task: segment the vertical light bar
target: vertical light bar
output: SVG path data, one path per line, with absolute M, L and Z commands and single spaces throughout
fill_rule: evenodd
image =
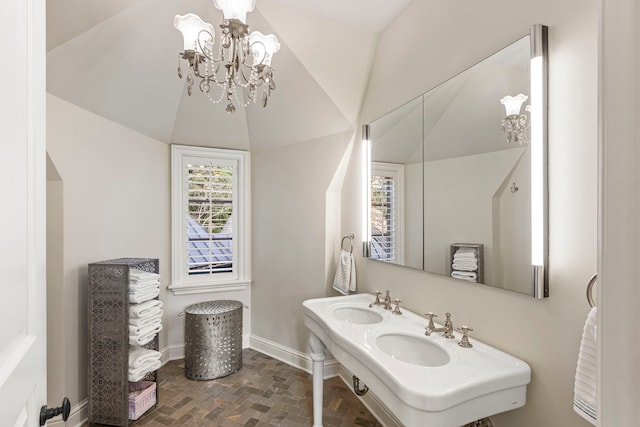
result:
M 369 125 L 363 125 L 362 128 L 362 220 L 362 230 L 363 252 L 363 257 L 367 258 L 370 257 L 371 228 L 370 223 L 370 213 L 371 203 L 370 186 L 371 182 L 370 161 L 371 153 L 370 130 Z
M 531 138 L 530 142 L 531 158 L 531 245 L 532 267 L 532 286 L 533 296 L 537 298 L 543 298 L 548 296 L 548 273 L 547 268 L 548 262 L 548 219 L 547 206 L 548 202 L 547 183 L 547 142 L 548 138 L 547 115 L 548 33 L 546 26 L 538 24 L 531 27 L 531 62 L 530 66 L 531 96 L 530 112 L 531 116 Z

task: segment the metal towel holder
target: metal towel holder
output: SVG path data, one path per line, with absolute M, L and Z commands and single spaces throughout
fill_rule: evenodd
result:
M 597 280 L 597 273 L 591 277 L 591 278 L 588 283 L 586 290 L 586 297 L 590 307 L 595 307 L 596 305 L 595 301 L 594 301 L 592 293 L 593 293 L 593 286 L 596 284 Z
M 341 242 L 341 249 L 345 248 L 344 247 L 344 243 L 345 239 L 349 239 L 350 245 L 350 253 L 353 253 L 353 240 L 355 237 L 356 236 L 352 233 L 353 234 L 345 235 L 343 236 Z

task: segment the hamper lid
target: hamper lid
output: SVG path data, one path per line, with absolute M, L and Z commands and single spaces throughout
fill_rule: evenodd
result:
M 241 309 L 243 305 L 241 302 L 232 300 L 217 300 L 215 301 L 209 301 L 195 304 L 188 306 L 185 310 L 185 314 L 215 314 L 228 312 L 236 310 Z

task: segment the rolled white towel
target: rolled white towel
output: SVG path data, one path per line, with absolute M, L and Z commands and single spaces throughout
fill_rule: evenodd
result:
M 152 325 L 148 325 L 143 328 L 139 328 L 134 326 L 129 325 L 129 343 L 132 345 L 137 345 L 141 346 L 146 344 L 153 340 L 157 333 L 162 330 L 162 323 Z
M 159 289 L 160 285 L 160 281 L 156 281 L 152 282 L 148 282 L 143 284 L 131 283 L 129 285 L 129 292 L 130 294 L 135 293 L 142 293 L 153 290 L 158 289 Z
M 129 307 L 129 318 L 143 318 L 148 316 L 152 314 L 156 310 L 162 308 L 163 304 L 161 300 L 150 300 L 145 302 L 136 304 L 131 304 Z
M 160 352 L 155 350 L 138 347 L 131 347 L 129 351 L 129 355 L 128 362 L 129 370 L 136 369 L 149 363 L 156 360 L 160 360 L 161 356 Z
M 478 263 L 476 262 L 455 262 L 452 264 L 452 268 L 456 270 L 472 271 L 477 269 L 478 267 Z
M 147 373 L 157 370 L 161 367 L 161 360 L 154 360 L 146 363 L 135 369 L 128 369 L 128 381 L 134 382 L 142 380 Z
M 139 293 L 129 294 L 129 299 L 130 303 L 141 303 L 146 301 L 151 300 L 159 295 L 160 291 L 158 287 L 149 291 L 141 292 Z
M 451 277 L 475 282 L 477 279 L 477 274 L 474 272 L 458 271 L 454 271 L 451 273 Z
M 137 269 L 130 269 L 129 274 L 130 281 L 131 280 L 141 280 L 154 279 L 158 279 L 160 278 L 160 274 L 151 272 L 149 272 Z
M 136 327 L 141 327 L 151 325 L 160 322 L 163 314 L 163 310 L 158 308 L 158 309 L 154 311 L 148 316 L 140 318 L 129 318 L 129 325 Z
M 469 252 L 459 253 L 461 252 L 456 252 L 454 255 L 454 259 L 476 259 L 477 257 L 477 255 L 474 251 L 473 253 Z

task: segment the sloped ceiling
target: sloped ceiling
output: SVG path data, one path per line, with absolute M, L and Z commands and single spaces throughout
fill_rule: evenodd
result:
M 240 149 L 265 149 L 339 133 L 355 128 L 379 31 L 390 22 L 410 0 L 350 0 L 348 8 L 340 7 L 344 0 L 328 0 L 295 3 L 289 0 L 258 0 L 255 11 L 248 14 L 247 20 L 252 30 L 276 34 L 282 47 L 272 60 L 277 86 L 266 109 L 256 104 L 229 114 L 225 112 L 224 104 L 214 104 L 196 89 L 191 97 L 186 95 L 185 80 L 177 77 L 178 53 L 182 46 L 181 34 L 172 27 L 175 14 L 195 13 L 216 26 L 222 22 L 222 15 L 209 0 L 57 0 L 47 3 L 47 86 L 49 92 L 67 101 L 163 142 Z M 371 10 L 371 20 L 367 20 L 367 10 Z

